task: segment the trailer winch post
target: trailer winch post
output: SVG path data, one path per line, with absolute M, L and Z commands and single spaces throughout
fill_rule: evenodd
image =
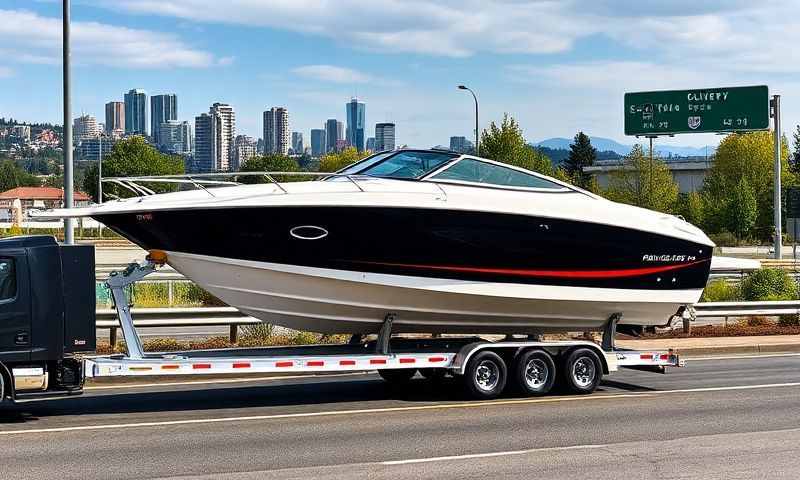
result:
M 112 272 L 106 282 L 107 287 L 111 290 L 112 295 L 128 353 L 129 359 L 140 359 L 144 358 L 144 354 L 141 340 L 134 326 L 129 303 L 124 291 L 125 287 L 134 283 L 140 280 L 157 269 L 159 265 L 152 261 L 148 260 L 141 264 L 137 263 L 132 263 L 122 272 Z

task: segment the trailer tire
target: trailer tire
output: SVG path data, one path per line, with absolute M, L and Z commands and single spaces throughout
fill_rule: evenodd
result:
M 398 385 L 408 383 L 413 378 L 417 371 L 413 369 L 379 369 L 378 372 L 382 379 L 388 383 L 394 385 Z
M 462 379 L 467 392 L 472 398 L 484 400 L 492 399 L 498 397 L 503 391 L 505 387 L 507 375 L 507 370 L 506 365 L 502 358 L 494 352 L 488 351 L 482 351 L 475 354 L 468 362 Z
M 585 348 L 578 348 L 568 353 L 562 365 L 562 378 L 567 389 L 574 393 L 581 394 L 589 394 L 595 391 L 602 378 L 603 370 L 602 364 L 597 354 L 592 350 Z
M 553 387 L 556 377 L 556 369 L 554 360 L 546 351 L 540 350 L 529 350 L 522 353 L 516 357 L 514 365 L 514 377 L 515 385 L 520 392 L 526 395 L 533 396 L 540 396 L 548 394 Z

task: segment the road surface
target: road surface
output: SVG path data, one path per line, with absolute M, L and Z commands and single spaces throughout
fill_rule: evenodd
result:
M 249 479 L 298 478 L 346 479 L 359 478 L 484 479 L 495 478 L 686 478 L 703 479 L 798 478 L 800 463 L 800 356 L 697 360 L 666 375 L 627 370 L 611 376 L 593 396 L 507 397 L 488 402 L 464 401 L 452 382 L 437 386 L 419 379 L 412 389 L 392 390 L 373 373 L 309 378 L 257 379 L 221 383 L 102 386 L 89 389 L 82 398 L 0 407 L 0 478 L 7 480 L 22 478 L 89 479 L 101 478 L 132 479 L 160 477 Z

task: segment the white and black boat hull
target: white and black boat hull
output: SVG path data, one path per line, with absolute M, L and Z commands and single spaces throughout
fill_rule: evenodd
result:
M 533 334 L 544 332 L 601 329 L 611 314 L 625 312 L 621 323 L 637 325 L 662 325 L 689 299 L 698 299 L 703 289 L 660 291 L 538 285 L 506 283 L 502 284 L 424 277 L 326 269 L 171 252 L 167 252 L 171 265 L 189 278 L 197 279 L 201 287 L 247 314 L 267 322 L 297 329 L 328 333 L 376 333 L 388 313 L 395 313 L 393 332 Z

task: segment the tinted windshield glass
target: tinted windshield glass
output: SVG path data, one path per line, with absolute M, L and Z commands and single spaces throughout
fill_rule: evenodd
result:
M 458 155 L 441 152 L 427 152 L 403 151 L 396 154 L 373 166 L 367 168 L 359 173 L 379 177 L 402 178 L 418 178 L 434 170 Z
M 529 188 L 564 189 L 564 187 L 558 184 L 525 172 L 472 159 L 463 159 L 432 178 L 439 180 L 445 179 L 505 186 Z
M 379 153 L 364 159 L 347 167 L 339 172 L 341 174 L 354 174 L 379 162 L 385 158 L 393 152 L 387 152 L 383 153 Z

